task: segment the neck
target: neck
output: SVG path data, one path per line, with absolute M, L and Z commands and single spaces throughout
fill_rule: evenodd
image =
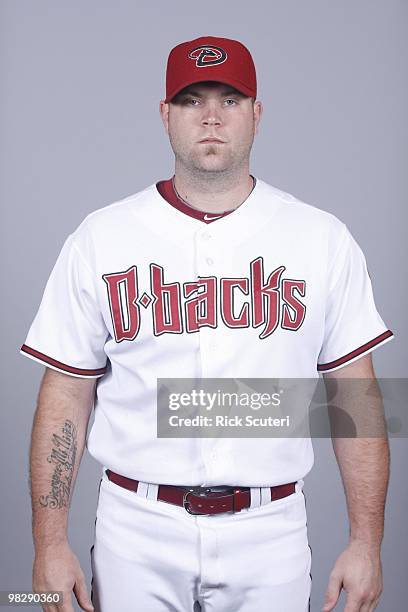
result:
M 248 166 L 244 169 L 240 169 L 239 172 L 204 172 L 200 174 L 190 173 L 187 169 L 179 167 L 176 162 L 174 181 L 175 189 L 181 198 L 188 204 L 196 209 L 207 212 L 221 213 L 225 211 L 234 209 L 238 207 L 247 199 L 253 188 L 253 180 L 250 175 Z

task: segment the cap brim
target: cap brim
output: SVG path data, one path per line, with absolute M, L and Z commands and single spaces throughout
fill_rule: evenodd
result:
M 165 98 L 164 102 L 168 103 L 182 90 L 186 87 L 195 83 L 205 82 L 210 81 L 217 82 L 229 85 L 233 87 L 245 95 L 249 97 L 257 97 L 253 90 L 249 88 L 238 80 L 224 75 L 219 78 L 215 78 L 207 73 L 201 77 L 193 80 L 189 79 L 181 83 Z

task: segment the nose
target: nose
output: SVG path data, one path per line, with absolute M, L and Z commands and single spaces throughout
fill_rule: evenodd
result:
M 221 118 L 220 114 L 219 109 L 216 103 L 207 102 L 209 103 L 205 104 L 202 119 L 202 125 L 206 126 L 215 125 L 221 125 Z

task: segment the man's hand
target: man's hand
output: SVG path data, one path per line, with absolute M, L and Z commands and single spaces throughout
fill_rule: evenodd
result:
M 347 592 L 346 602 L 344 612 L 372 612 L 377 606 L 383 587 L 380 551 L 377 547 L 373 547 L 363 542 L 357 540 L 350 542 L 345 550 L 338 558 L 330 575 L 323 608 L 323 612 L 329 612 L 335 608 L 342 588 Z
M 67 542 L 59 544 L 51 545 L 36 551 L 33 567 L 33 592 L 56 591 L 62 591 L 63 595 L 63 604 L 51 604 L 43 607 L 44 612 L 74 612 L 74 608 L 72 604 L 72 591 L 74 591 L 76 598 L 81 609 L 90 612 L 94 610 L 88 595 L 85 577 L 83 573 L 78 560 Z

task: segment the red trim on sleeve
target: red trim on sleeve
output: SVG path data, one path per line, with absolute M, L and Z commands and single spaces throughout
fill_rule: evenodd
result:
M 317 364 L 317 371 L 325 371 L 342 365 L 354 359 L 364 353 L 370 350 L 385 340 L 393 336 L 393 331 L 388 330 L 383 333 L 372 340 L 340 358 L 331 362 L 324 364 Z
M 50 365 L 70 373 L 79 375 L 88 376 L 94 376 L 103 374 L 106 370 L 106 366 L 102 368 L 96 369 L 88 369 L 76 368 L 63 363 L 48 356 L 24 344 L 23 344 L 20 350 L 25 353 L 34 357 Z

